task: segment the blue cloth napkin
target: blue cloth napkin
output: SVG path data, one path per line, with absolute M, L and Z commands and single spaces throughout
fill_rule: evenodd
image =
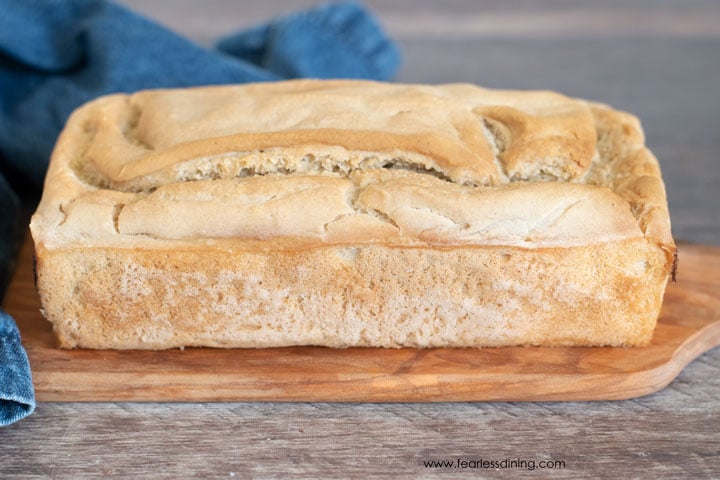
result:
M 18 232 L 25 229 L 20 211 L 37 201 L 53 145 L 67 117 L 79 105 L 102 94 L 152 88 L 267 81 L 297 77 L 390 79 L 398 68 L 400 59 L 397 47 L 382 31 L 378 23 L 362 5 L 355 3 L 329 4 L 283 17 L 222 39 L 214 49 L 204 48 L 112 2 L 101 0 L 0 0 L 0 182 L 0 299 L 4 293 L 18 245 Z M 9 424 L 31 413 L 35 405 L 29 366 L 14 321 L 0 310 L 0 425 Z
M 7 425 L 15 422 L 32 413 L 35 407 L 34 394 L 28 358 L 19 340 L 19 333 L 13 319 L 0 309 L 0 425 Z

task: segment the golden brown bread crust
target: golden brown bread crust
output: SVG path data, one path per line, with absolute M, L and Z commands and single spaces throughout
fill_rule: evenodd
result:
M 356 81 L 304 81 L 149 92 L 103 97 L 79 109 L 68 122 L 53 155 L 42 200 L 31 226 L 38 256 L 39 289 L 47 317 L 53 322 L 62 346 L 100 348 L 168 348 L 189 345 L 234 347 L 307 344 L 340 346 L 635 345 L 648 343 L 655 322 L 675 250 L 658 162 L 645 146 L 639 122 L 631 115 L 600 105 L 548 92 L 493 91 L 469 85 L 419 86 Z M 122 294 L 122 282 L 139 286 L 137 301 Z M 360 288 L 362 278 L 373 278 L 375 288 Z M 215 298 L 222 283 L 231 291 Z M 428 265 L 420 274 L 412 266 Z
M 38 252 L 39 286 L 46 315 L 54 320 L 54 327 L 62 347 L 156 349 L 189 346 L 236 347 L 266 347 L 296 345 L 403 347 L 542 345 L 646 345 L 650 340 L 661 304 L 667 274 L 665 254 L 640 238 L 589 247 L 544 248 L 536 251 L 511 247 L 392 247 L 369 244 L 353 247 L 339 245 L 289 249 L 281 245 L 216 245 L 204 248 L 141 251 L 102 247 Z

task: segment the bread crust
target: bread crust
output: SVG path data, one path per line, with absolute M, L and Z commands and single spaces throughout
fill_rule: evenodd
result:
M 104 97 L 79 108 L 71 117 L 53 153 L 41 202 L 31 224 L 38 262 L 38 285 L 43 307 L 63 347 L 160 349 L 186 346 L 257 347 L 290 345 L 363 346 L 645 345 L 650 340 L 675 255 L 664 188 L 657 160 L 646 147 L 638 119 L 606 106 L 547 92 L 494 91 L 463 84 L 436 86 L 385 84 L 375 82 L 303 80 L 277 83 L 151 91 Z
M 296 248 L 244 246 L 141 251 L 106 247 L 72 249 L 49 252 L 39 248 L 38 283 L 46 315 L 52 319 L 61 347 L 141 349 L 159 349 L 188 346 L 235 347 L 270 347 L 296 345 L 399 347 L 461 347 L 527 345 L 559 346 L 592 345 L 645 345 L 650 341 L 662 300 L 662 292 L 666 279 L 665 255 L 639 238 L 594 246 L 535 249 L 479 246 L 440 248 L 372 245 Z

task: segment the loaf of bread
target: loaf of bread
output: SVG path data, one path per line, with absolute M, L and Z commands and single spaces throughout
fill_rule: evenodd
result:
M 103 97 L 79 108 L 70 118 L 52 156 L 43 197 L 30 225 L 36 248 L 38 288 L 44 313 L 64 348 L 161 349 L 190 346 L 231 347 L 319 346 L 442 347 L 533 345 L 552 346 L 644 346 L 651 340 L 675 254 L 664 187 L 657 160 L 646 147 L 638 119 L 610 107 L 545 91 L 499 91 L 466 84 L 431 86 L 352 81 L 302 81 L 150 91 Z

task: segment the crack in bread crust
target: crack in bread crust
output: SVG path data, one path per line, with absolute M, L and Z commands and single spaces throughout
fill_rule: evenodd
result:
M 309 236 L 330 244 L 338 241 L 328 219 L 342 219 L 344 240 L 354 221 L 359 226 L 386 224 L 356 238 L 360 241 L 386 241 L 400 243 L 507 242 L 529 247 L 556 244 L 559 237 L 535 228 L 533 236 L 523 232 L 530 223 L 518 201 L 498 201 L 508 193 L 522 199 L 541 182 L 553 185 L 557 194 L 547 194 L 539 212 L 559 210 L 573 201 L 585 221 L 578 225 L 561 215 L 568 244 L 646 235 L 671 252 L 673 247 L 665 194 L 656 158 L 645 148 L 642 131 L 636 117 L 599 104 L 569 98 L 550 92 L 520 92 L 489 90 L 462 84 L 435 86 L 386 84 L 362 81 L 293 81 L 268 84 L 151 91 L 105 97 L 86 105 L 72 116 L 56 150 L 49 174 L 66 187 L 48 188 L 35 222 L 61 227 L 58 240 L 80 241 L 95 236 L 106 242 L 122 242 L 123 236 L 191 240 L 211 215 L 217 225 L 209 230 L 215 237 Z M 252 218 L 253 199 L 241 194 L 257 187 L 293 217 L 307 217 L 293 229 L 245 229 L 224 206 L 229 202 L 245 209 L 242 214 Z M 339 182 L 354 191 L 355 201 L 348 203 L 327 193 L 305 197 L 301 206 L 278 202 L 286 188 L 300 181 L 316 192 L 326 192 Z M 495 221 L 483 223 L 468 212 L 454 213 L 452 203 L 469 200 Z M 500 232 L 487 228 L 494 223 L 517 224 L 518 228 Z M 198 224 L 182 230 L 157 227 L 166 219 L 172 224 Z M 258 208 L 253 225 L 278 212 Z M 619 220 L 610 223 L 593 221 L 601 210 Z M 89 212 L 110 216 L 105 220 L 83 221 Z M 439 218 L 454 218 L 443 228 Z M 213 199 L 208 198 L 208 185 L 213 185 Z M 306 215 L 319 209 L 327 215 Z M 501 211 L 493 213 L 493 205 L 502 205 Z M 404 218 L 414 210 L 416 218 Z

